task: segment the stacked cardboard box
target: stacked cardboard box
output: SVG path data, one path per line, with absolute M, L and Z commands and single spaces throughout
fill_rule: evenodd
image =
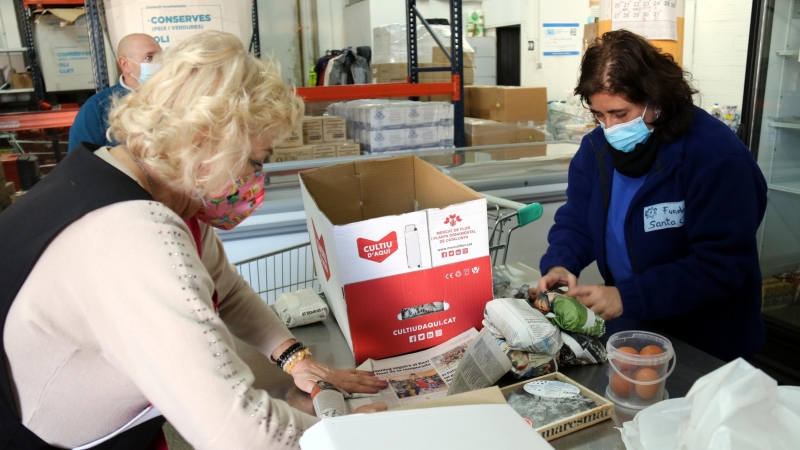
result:
M 497 145 L 505 143 L 525 143 L 540 142 L 545 140 L 544 126 L 548 118 L 547 95 L 545 87 L 470 86 L 465 89 L 465 116 L 481 120 L 470 127 L 466 127 L 467 145 Z M 500 123 L 507 124 L 504 128 Z M 505 134 L 500 133 L 501 128 Z
M 305 117 L 297 123 L 289 136 L 278 146 L 274 149 L 267 162 L 280 162 L 328 158 L 361 153 L 355 148 L 355 144 L 346 142 L 346 123 L 345 118 L 329 116 L 322 117 Z
M 333 104 L 330 108 L 331 114 L 345 118 L 347 122 L 347 135 L 362 145 L 363 149 L 366 153 L 374 153 L 405 150 L 416 150 L 432 148 L 448 148 L 453 146 L 453 111 L 452 104 L 446 103 L 379 100 L 359 100 L 350 102 Z

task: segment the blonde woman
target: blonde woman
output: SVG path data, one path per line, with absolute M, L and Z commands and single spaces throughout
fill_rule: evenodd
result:
M 6 357 L 0 370 L 0 448 L 152 448 L 160 442 L 161 414 L 197 449 L 297 448 L 299 435 L 318 420 L 268 396 L 265 391 L 252 388 L 253 373 L 235 352 L 233 335 L 251 344 L 286 370 L 300 389 L 309 392 L 316 380 L 326 380 L 350 392 L 374 393 L 388 384 L 366 372 L 332 369 L 316 361 L 227 261 L 221 242 L 211 227 L 230 229 L 259 207 L 264 194 L 261 165 L 273 142 L 283 137 L 302 114 L 302 104 L 272 66 L 248 55 L 239 39 L 227 33 L 209 31 L 192 36 L 164 54 L 163 68 L 137 91 L 117 100 L 110 115 L 109 136 L 123 144 L 114 148 L 77 148 L 52 173 L 0 216 L 0 334 Z M 385 410 L 385 403 L 361 411 Z

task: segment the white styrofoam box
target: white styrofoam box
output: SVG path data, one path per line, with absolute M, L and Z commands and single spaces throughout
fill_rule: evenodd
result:
M 86 16 L 82 15 L 71 23 L 60 17 L 55 13 L 46 12 L 41 14 L 36 14 L 33 28 L 37 53 L 47 92 L 79 90 L 94 90 L 95 88 Z M 116 63 L 107 41 L 106 48 L 107 67 L 115 69 L 109 71 L 109 75 L 116 74 Z M 114 75 L 109 81 L 113 84 L 117 83 Z
M 404 127 L 397 129 L 364 130 L 363 135 L 362 143 L 369 152 L 373 153 L 402 150 L 406 148 L 406 137 L 407 131 Z
M 405 121 L 406 125 L 429 125 L 438 124 L 441 119 L 440 115 L 442 110 L 440 104 L 431 102 L 410 102 L 406 109 L 407 112 Z
M 496 38 L 492 37 L 469 37 L 471 38 L 466 38 L 468 43 L 475 49 L 475 58 L 488 57 L 496 57 Z
M 205 30 L 215 30 L 228 32 L 237 36 L 246 44 L 250 42 L 252 35 L 252 2 L 215 0 L 184 0 L 172 3 L 159 0 L 104 0 L 109 34 L 114 49 L 122 38 L 130 33 L 142 33 L 150 35 L 158 41 L 163 49 L 167 49 L 189 36 Z
M 438 124 L 430 124 L 410 127 L 406 129 L 406 148 L 411 149 L 434 148 L 439 146 Z
M 496 77 L 481 77 L 475 76 L 474 81 L 475 85 L 488 86 L 495 86 L 497 85 L 497 81 Z
M 405 127 L 408 114 L 409 102 L 398 102 L 392 103 L 366 105 L 360 108 L 361 114 L 359 122 L 364 123 L 367 130 L 376 130 L 380 129 Z
M 474 77 L 496 77 L 497 74 L 496 69 L 497 61 L 495 57 L 482 57 L 475 59 Z

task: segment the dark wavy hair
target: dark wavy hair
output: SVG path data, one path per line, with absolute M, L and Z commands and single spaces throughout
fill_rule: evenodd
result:
M 589 46 L 583 57 L 578 83 L 575 92 L 586 106 L 590 104 L 589 99 L 594 94 L 603 93 L 623 96 L 627 101 L 637 104 L 648 104 L 662 109 L 659 117 L 654 124 L 664 140 L 672 140 L 684 134 L 690 127 L 693 115 L 693 94 L 699 92 L 690 86 L 691 74 L 683 70 L 675 61 L 672 55 L 663 53 L 642 37 L 627 30 L 619 30 L 606 33 Z

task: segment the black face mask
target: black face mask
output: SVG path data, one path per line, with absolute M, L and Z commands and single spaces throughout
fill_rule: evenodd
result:
M 625 176 L 633 178 L 638 178 L 645 175 L 649 172 L 657 157 L 661 141 L 659 134 L 656 130 L 645 143 L 637 144 L 634 150 L 626 153 L 615 149 L 609 145 L 610 152 L 614 168 L 618 172 Z

